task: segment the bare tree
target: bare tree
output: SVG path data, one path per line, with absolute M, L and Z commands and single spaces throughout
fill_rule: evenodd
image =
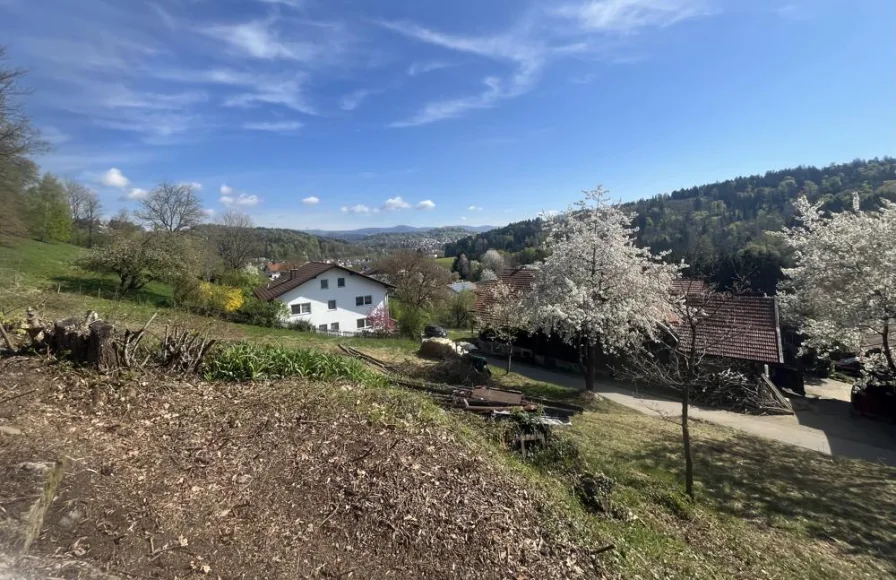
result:
M 97 195 L 94 191 L 77 181 L 70 179 L 64 181 L 64 185 L 74 224 L 77 232 L 82 228 L 87 230 L 88 236 L 88 247 L 92 246 L 94 233 L 101 206 Z
M 188 230 L 201 223 L 204 216 L 203 208 L 193 186 L 188 184 L 176 184 L 169 182 L 162 182 L 144 199 L 140 201 L 141 208 L 135 212 L 135 216 L 154 229 L 172 232 L 179 232 Z
M 6 48 L 0 45 L 0 162 L 0 172 L 4 172 L 9 163 L 17 158 L 48 149 L 47 143 L 42 140 L 39 133 L 34 127 L 22 108 L 20 98 L 28 93 L 20 86 L 19 82 L 26 72 L 22 69 L 3 67 L 6 56 Z
M 509 375 L 514 342 L 522 330 L 529 326 L 529 311 L 524 302 L 524 297 L 521 292 L 503 281 L 497 280 L 487 285 L 481 297 L 483 305 L 482 311 L 478 317 L 479 324 L 492 332 L 496 340 L 503 345 L 507 355 L 505 373 Z
M 660 343 L 646 343 L 619 373 L 622 377 L 651 385 L 674 389 L 681 394 L 681 420 L 683 449 L 685 462 L 685 492 L 693 499 L 693 462 L 689 424 L 689 408 L 693 386 L 698 383 L 707 383 L 718 370 L 716 365 L 707 364 L 725 343 L 731 340 L 736 330 L 736 322 L 729 319 L 734 295 L 717 291 L 698 280 L 681 280 L 676 291 L 670 294 L 669 303 L 672 319 L 665 337 Z
M 257 254 L 258 246 L 258 238 L 254 229 L 254 224 L 251 217 L 243 213 L 228 210 L 223 216 L 221 222 L 223 228 L 217 237 L 216 243 L 217 249 L 226 268 L 236 270 L 245 266 L 251 257 Z
M 388 282 L 396 286 L 396 296 L 404 304 L 422 310 L 430 310 L 447 298 L 449 290 L 448 285 L 452 280 L 451 272 L 439 265 L 435 260 L 420 252 L 413 250 L 405 249 L 394 252 L 377 263 L 374 268 L 381 271 Z

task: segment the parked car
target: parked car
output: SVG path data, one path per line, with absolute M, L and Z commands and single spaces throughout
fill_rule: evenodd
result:
M 427 325 L 424 329 L 424 338 L 448 338 L 448 333 L 443 327 L 436 325 Z
M 865 386 L 854 385 L 852 389 L 851 400 L 854 409 L 858 414 L 896 422 L 896 385 L 884 382 L 873 382 Z

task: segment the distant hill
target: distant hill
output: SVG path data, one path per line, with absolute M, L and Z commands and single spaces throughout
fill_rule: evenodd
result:
M 292 260 L 301 262 L 311 260 L 323 260 L 330 259 L 367 257 L 368 252 L 367 248 L 336 239 L 318 236 L 296 230 L 277 228 L 258 227 L 253 229 L 257 235 L 257 247 L 258 255 L 274 261 L 281 261 Z M 215 224 L 204 224 L 194 229 L 198 234 L 213 238 L 224 233 L 223 226 Z
M 302 230 L 306 233 L 317 236 L 331 238 L 353 241 L 370 236 L 381 234 L 392 234 L 425 233 L 438 230 L 461 230 L 468 233 L 480 233 L 495 229 L 495 226 L 469 226 L 421 227 L 401 225 L 390 227 L 377 227 L 363 228 L 352 230 Z
M 875 208 L 882 197 L 896 201 L 896 158 L 886 157 L 833 165 L 822 168 L 800 166 L 683 189 L 624 204 L 624 208 L 633 214 L 639 243 L 657 251 L 669 251 L 669 260 L 684 260 L 692 266 L 690 274 L 704 276 L 726 287 L 738 278 L 747 283 L 755 292 L 773 294 L 782 269 L 791 262 L 779 239 L 766 233 L 780 230 L 790 223 L 793 214 L 792 201 L 803 194 L 833 213 L 851 208 L 853 192 L 859 194 L 863 209 Z M 507 226 L 460 239 L 444 246 L 445 256 L 454 256 L 464 253 L 471 259 L 477 259 L 490 248 L 512 254 L 518 262 L 529 263 L 543 258 L 544 254 L 539 248 L 544 239 L 543 222 L 537 219 L 513 223 Z

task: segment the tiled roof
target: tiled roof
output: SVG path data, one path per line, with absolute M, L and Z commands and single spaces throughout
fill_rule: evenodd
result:
M 708 314 L 708 318 L 700 322 L 697 328 L 697 344 L 699 352 L 709 355 L 753 361 L 770 364 L 783 363 L 783 357 L 776 299 L 772 297 L 760 297 L 723 294 L 708 296 L 694 296 L 690 300 Z M 679 349 L 688 350 L 692 342 L 692 334 L 689 326 L 681 323 L 673 323 L 672 327 L 679 340 Z
M 352 275 L 356 275 L 391 288 L 391 285 L 361 273 L 339 265 L 321 262 L 309 262 L 282 274 L 278 280 L 255 289 L 254 293 L 260 300 L 270 301 L 332 269 L 339 269 L 347 272 Z
M 276 263 L 278 262 L 271 262 L 266 265 L 265 270 L 268 272 L 284 272 L 289 270 L 293 266 L 289 263 L 285 262 Z
M 673 292 L 677 294 L 700 294 L 709 290 L 709 285 L 704 281 L 699 279 L 681 278 L 680 279 L 674 280 L 672 284 Z
M 476 290 L 476 299 L 473 307 L 473 311 L 481 320 L 488 321 L 489 317 L 489 309 L 494 300 L 490 290 L 499 280 L 516 291 L 524 294 L 529 292 L 534 284 L 539 270 L 529 267 L 503 269 L 496 280 L 478 283 Z

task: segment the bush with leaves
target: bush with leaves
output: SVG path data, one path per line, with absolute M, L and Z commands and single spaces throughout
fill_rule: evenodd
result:
M 228 318 L 232 321 L 265 327 L 276 327 L 281 325 L 283 320 L 288 316 L 288 310 L 286 305 L 279 301 L 275 300 L 269 302 L 260 300 L 252 296 L 246 296 L 242 306 L 238 310 L 230 314 Z
M 171 282 L 184 278 L 195 270 L 192 259 L 193 254 L 186 238 L 158 232 L 153 233 L 115 234 L 102 246 L 94 249 L 77 263 L 80 267 L 93 272 L 116 275 L 119 280 L 118 290 L 122 295 L 140 289 L 148 283 L 157 280 Z
M 419 339 L 428 320 L 426 312 L 419 308 L 406 305 L 401 308 L 398 321 L 399 332 L 401 336 L 414 340 Z

